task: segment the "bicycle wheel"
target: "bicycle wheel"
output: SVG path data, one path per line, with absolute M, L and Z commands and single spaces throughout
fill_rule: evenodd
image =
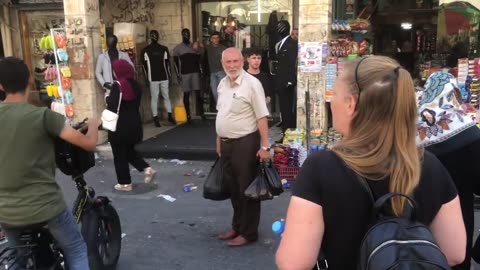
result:
M 90 270 L 111 270 L 115 269 L 120 255 L 121 247 L 121 226 L 119 217 L 116 211 L 112 205 L 108 204 L 101 210 L 86 212 L 82 220 L 82 233 L 87 245 Z

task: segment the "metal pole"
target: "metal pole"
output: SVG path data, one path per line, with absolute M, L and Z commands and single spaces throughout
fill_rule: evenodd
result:
M 307 78 L 307 85 L 305 93 L 305 106 L 306 124 L 306 142 L 307 152 L 309 151 L 310 147 L 310 105 L 309 86 L 309 81 Z

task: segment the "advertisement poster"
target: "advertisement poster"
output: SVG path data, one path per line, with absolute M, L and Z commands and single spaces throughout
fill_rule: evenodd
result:
M 346 15 L 353 15 L 354 13 L 354 1 L 352 0 L 346 0 Z
M 302 72 L 320 72 L 322 68 L 322 63 L 324 60 L 323 55 L 325 46 L 320 42 L 303 42 L 299 44 L 299 53 L 298 57 L 299 61 L 299 70 Z

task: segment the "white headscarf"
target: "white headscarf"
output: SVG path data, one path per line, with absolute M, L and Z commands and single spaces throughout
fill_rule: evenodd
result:
M 466 112 L 466 108 L 461 99 L 459 90 L 457 86 L 457 80 L 452 74 L 444 72 L 434 72 L 428 79 L 425 85 L 425 89 L 418 104 L 417 131 L 416 141 L 418 146 L 426 147 L 431 145 L 440 143 L 454 136 L 471 127 L 475 126 L 475 122 L 472 119 Z

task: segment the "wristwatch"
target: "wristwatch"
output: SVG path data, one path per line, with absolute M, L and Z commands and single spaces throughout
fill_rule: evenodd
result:
M 263 146 L 260 148 L 266 151 L 270 151 L 270 149 L 272 148 Z

